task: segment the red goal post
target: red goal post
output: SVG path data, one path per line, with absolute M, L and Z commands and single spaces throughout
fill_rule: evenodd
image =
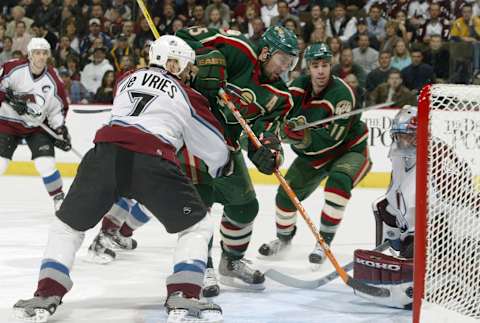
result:
M 424 87 L 420 94 L 418 105 L 416 210 L 413 323 L 454 322 L 471 323 L 480 321 L 480 137 L 480 86 L 439 84 Z

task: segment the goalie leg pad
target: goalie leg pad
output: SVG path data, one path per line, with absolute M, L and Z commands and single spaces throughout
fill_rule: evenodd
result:
M 354 292 L 360 296 L 368 299 L 374 302 L 391 307 L 400 308 L 407 308 L 411 307 L 412 299 L 413 277 L 413 259 L 404 259 L 391 256 L 375 251 L 357 249 L 354 253 L 354 278 L 363 282 L 385 288 L 390 289 L 390 297 L 386 298 L 378 298 L 356 291 Z

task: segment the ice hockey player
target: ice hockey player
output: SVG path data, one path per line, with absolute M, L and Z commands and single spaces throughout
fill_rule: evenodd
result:
M 165 306 L 169 315 L 168 322 L 222 322 L 222 314 L 219 305 L 198 301 L 207 259 L 207 246 L 213 232 L 213 223 L 197 192 L 190 181 L 180 170 L 175 152 L 185 145 L 207 163 L 211 177 L 219 176 L 229 159 L 229 154 L 222 132 L 221 126 L 210 112 L 207 100 L 183 83 L 189 74 L 191 66 L 195 59 L 195 53 L 185 42 L 174 36 L 162 36 L 151 45 L 149 56 L 150 67 L 137 70 L 120 81 L 116 90 L 110 123 L 98 130 L 94 141 L 96 145 L 85 156 L 81 163 L 76 177 L 50 229 L 48 241 L 41 267 L 37 290 L 31 299 L 18 301 L 14 306 L 15 316 L 26 321 L 46 319 L 55 312 L 63 297 L 71 288 L 73 283 L 69 275 L 78 249 L 84 238 L 85 231 L 94 227 L 121 195 L 139 201 L 152 212 L 170 233 L 179 233 L 173 271 L 166 281 L 168 295 Z
M 57 211 L 64 197 L 62 178 L 56 167 L 54 146 L 66 151 L 71 149 L 70 137 L 65 122 L 68 105 L 62 81 L 52 67 L 47 67 L 47 61 L 51 54 L 50 45 L 44 38 L 32 38 L 27 46 L 28 59 L 19 59 L 6 62 L 0 69 L 0 174 L 4 173 L 19 143 L 24 139 L 31 151 L 31 157 L 38 172 L 42 178 L 45 186 L 54 203 L 55 208 Z M 63 140 L 56 140 L 39 127 L 43 122 L 63 138 Z
M 195 27 L 179 31 L 175 34 L 184 39 L 196 50 L 198 71 L 193 86 L 208 98 L 212 106 L 212 111 L 225 128 L 228 141 L 237 148 L 233 154 L 234 172 L 231 176 L 214 179 L 214 201 L 224 205 L 224 211 L 220 228 L 222 254 L 219 265 L 220 282 L 226 285 L 242 288 L 257 290 L 264 290 L 264 274 L 246 263 L 244 256 L 250 242 L 254 220 L 258 213 L 258 201 L 242 154 L 238 142 L 242 129 L 228 108 L 217 96 L 219 88 L 224 88 L 244 118 L 249 124 L 262 143 L 262 148 L 256 149 L 249 142 L 247 155 L 260 172 L 271 175 L 281 162 L 281 146 L 277 134 L 280 123 L 293 105 L 292 98 L 281 76 L 293 69 L 298 59 L 298 50 L 296 36 L 285 27 L 275 26 L 266 29 L 257 48 L 237 31 Z
M 354 109 L 356 100 L 355 95 L 349 86 L 341 79 L 331 75 L 331 63 L 332 53 L 325 43 L 313 43 L 305 51 L 304 57 L 307 63 L 310 75 L 302 76 L 293 82 L 289 88 L 294 100 L 295 105 L 288 115 L 288 120 L 282 128 L 282 140 L 290 144 L 297 157 L 289 168 L 285 177 L 301 202 L 316 190 L 323 179 L 327 178 L 324 190 L 325 200 L 320 221 L 320 232 L 326 242 L 330 245 L 342 219 L 353 188 L 369 171 L 371 164 L 369 157 L 367 144 L 368 128 L 360 119 L 360 114 L 328 123 L 323 126 L 297 131 L 293 130 L 297 126 L 317 121 L 335 115 L 341 115 Z M 276 196 L 276 217 L 277 239 L 262 245 L 258 252 L 265 256 L 272 256 L 284 250 L 291 243 L 296 231 L 296 208 L 280 186 Z M 325 255 L 318 243 L 308 258 L 315 268 L 325 260 Z

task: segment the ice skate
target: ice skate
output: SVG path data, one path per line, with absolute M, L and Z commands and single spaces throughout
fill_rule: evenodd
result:
M 54 314 L 57 308 L 61 304 L 61 300 L 59 296 L 52 296 L 48 297 L 34 297 L 30 299 L 26 300 L 20 300 L 14 305 L 13 310 L 13 314 L 16 319 L 21 320 L 25 322 L 29 322 L 40 323 L 47 322 L 50 317 Z
M 207 298 L 214 297 L 218 296 L 220 292 L 220 287 L 218 283 L 214 268 L 207 268 L 205 272 L 204 281 L 203 285 L 202 292 L 203 297 Z
M 262 245 L 258 250 L 261 255 L 266 256 L 270 256 L 281 255 L 285 253 L 285 251 L 287 251 L 291 245 L 291 240 L 277 238 L 277 239 L 270 241 L 272 242 L 262 244 Z
M 116 248 L 126 250 L 131 250 L 136 249 L 137 245 L 137 241 L 131 237 L 127 237 L 122 235 L 119 230 L 120 229 L 112 229 L 104 231 L 103 232 L 107 238 L 111 240 L 112 244 L 113 247 Z
M 318 270 L 323 263 L 326 259 L 326 255 L 325 255 L 324 251 L 318 243 L 316 243 L 316 244 L 313 251 L 309 254 L 309 261 L 311 265 L 311 269 L 314 270 Z
M 185 298 L 182 292 L 175 292 L 168 296 L 165 305 L 168 316 L 167 323 L 219 323 L 223 322 L 223 317 L 221 308 L 217 304 L 204 302 L 191 298 Z
M 63 192 L 58 194 L 53 197 L 54 204 L 54 208 L 56 212 L 60 209 L 62 203 L 63 203 L 65 196 L 65 195 Z
M 250 267 L 246 259 L 242 259 L 236 260 L 228 258 L 227 254 L 222 254 L 221 260 L 219 266 L 220 282 L 225 285 L 237 288 L 258 291 L 266 289 L 264 285 L 265 278 L 263 273 Z
M 116 257 L 116 253 L 111 249 L 113 248 L 112 243 L 108 236 L 101 231 L 95 238 L 90 246 L 89 245 L 87 256 L 85 260 L 89 262 L 100 264 L 107 264 L 113 261 Z

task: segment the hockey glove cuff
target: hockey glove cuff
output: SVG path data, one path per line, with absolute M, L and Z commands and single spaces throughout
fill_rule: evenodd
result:
M 280 166 L 283 160 L 283 153 L 280 141 L 276 136 L 270 133 L 260 134 L 259 139 L 262 145 L 260 148 L 256 149 L 250 141 L 248 147 L 248 156 L 250 159 L 258 169 L 261 172 L 265 174 L 270 175 Z
M 225 87 L 227 77 L 226 62 L 224 55 L 219 51 L 212 47 L 204 47 L 196 50 L 196 65 L 198 69 L 194 82 L 194 88 L 206 96 L 212 98 L 216 98 L 219 89 Z
M 62 140 L 58 139 L 55 139 L 54 144 L 55 146 L 64 151 L 70 151 L 72 147 L 71 144 L 71 138 L 68 132 L 68 130 L 66 126 L 62 126 L 54 130 L 58 135 L 62 137 Z

